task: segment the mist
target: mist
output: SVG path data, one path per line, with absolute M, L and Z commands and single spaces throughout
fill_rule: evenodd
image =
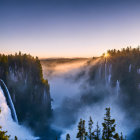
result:
M 92 116 L 94 123 L 94 128 L 98 120 L 100 128 L 102 128 L 101 122 L 102 124 L 104 116 L 106 107 L 111 107 L 111 115 L 116 121 L 117 127 L 116 125 L 116 130 L 119 134 L 123 131 L 123 134 L 129 136 L 137 127 L 136 123 L 132 123 L 132 117 L 127 117 L 128 113 L 127 109 L 124 109 L 122 103 L 119 102 L 124 100 L 123 91 L 120 86 L 119 80 L 118 79 L 113 87 L 111 84 L 111 65 L 103 65 L 102 59 L 98 58 L 97 59 L 84 63 L 76 67 L 70 67 L 70 70 L 65 69 L 59 73 L 59 69 L 52 69 L 54 75 L 52 74 L 49 79 L 51 96 L 52 96 L 53 100 L 52 106 L 54 110 L 53 115 L 52 128 L 58 130 L 62 132 L 61 139 L 65 139 L 67 133 L 69 133 L 72 139 L 76 139 L 77 128 L 78 122 L 81 118 L 86 120 L 86 124 L 88 121 L 90 116 Z M 47 70 L 43 64 L 44 77 L 46 76 Z M 101 76 L 101 71 L 105 71 L 103 72 Z M 88 129 L 87 123 L 86 126 Z

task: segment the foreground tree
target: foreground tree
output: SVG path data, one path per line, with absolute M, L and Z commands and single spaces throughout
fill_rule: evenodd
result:
M 101 133 L 101 131 L 99 127 L 98 122 L 97 123 L 96 127 L 94 131 L 92 131 L 93 127 L 93 122 L 91 116 L 88 122 L 88 127 L 89 131 L 87 134 L 85 126 L 85 120 L 80 119 L 80 121 L 78 125 L 78 132 L 76 138 L 78 138 L 80 140 L 86 140 L 87 136 L 88 138 L 88 140 L 126 140 L 126 136 L 124 139 L 122 132 L 120 136 L 119 135 L 119 134 L 115 132 L 116 123 L 115 125 L 115 119 L 112 119 L 110 113 L 110 108 L 106 108 L 106 113 L 104 119 L 104 123 L 102 123 L 103 128 L 102 133 L 102 139 L 100 135 Z M 66 140 L 70 140 L 70 136 L 68 133 L 66 136 Z
M 105 140 L 111 140 L 115 139 L 118 140 L 119 138 L 119 137 L 118 133 L 115 133 L 115 129 L 116 125 L 115 123 L 115 119 L 111 119 L 110 110 L 110 108 L 106 108 L 106 113 L 104 119 L 104 123 L 102 123 L 103 128 L 102 139 Z
M 15 136 L 15 140 L 18 140 L 17 136 Z
M 66 136 L 66 140 L 70 140 L 70 135 L 68 133 Z
M 124 139 L 122 132 L 121 133 L 120 140 L 126 140 L 126 136 Z
M 94 136 L 94 132 L 92 132 L 93 124 L 93 122 L 91 117 L 91 115 L 89 120 L 88 123 L 89 129 L 88 127 L 89 131 L 89 136 L 88 134 L 89 140 L 92 140 Z
M 78 130 L 77 137 L 75 137 L 80 139 L 78 140 L 86 140 L 87 133 L 85 127 L 85 120 L 80 119 L 80 121 L 78 125 Z
M 94 132 L 95 132 L 94 135 L 95 135 L 94 138 L 95 140 L 99 140 L 100 134 L 100 129 L 98 123 L 98 121 L 96 127 L 96 128 Z
M 9 140 L 9 138 L 10 136 L 5 134 L 8 132 L 6 131 L 4 131 L 0 130 L 0 136 L 0 140 Z M 0 125 L 0 129 L 2 128 Z

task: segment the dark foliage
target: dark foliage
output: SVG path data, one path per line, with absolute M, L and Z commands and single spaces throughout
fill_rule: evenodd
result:
M 66 140 L 70 140 L 70 135 L 68 133 L 66 136 Z
M 103 129 L 102 139 L 105 140 L 113 140 L 115 137 L 115 139 L 119 139 L 119 135 L 116 133 L 115 132 L 116 123 L 115 125 L 115 119 L 111 119 L 110 110 L 110 108 L 106 108 L 106 113 L 104 119 L 104 123 L 102 123 Z
M 102 124 L 103 128 L 102 133 L 102 137 L 99 135 L 101 134 L 100 129 L 97 121 L 96 129 L 94 130 L 92 130 L 93 126 L 93 122 L 91 116 L 88 122 L 88 126 L 89 132 L 86 132 L 85 121 L 85 120 L 80 119 L 80 121 L 78 125 L 78 132 L 76 138 L 78 138 L 80 140 L 87 140 L 85 139 L 90 140 L 126 140 L 123 136 L 122 131 L 120 137 L 118 133 L 116 133 L 115 126 L 116 128 L 115 119 L 112 119 L 110 113 L 110 108 L 106 108 L 106 113 L 104 118 L 104 122 Z M 67 140 L 67 138 L 70 138 L 70 136 L 68 133 L 66 136 L 66 139 Z
M 78 129 L 77 138 L 80 140 L 85 140 L 87 135 L 86 129 L 85 126 L 85 120 L 80 119 L 80 121 L 78 125 Z

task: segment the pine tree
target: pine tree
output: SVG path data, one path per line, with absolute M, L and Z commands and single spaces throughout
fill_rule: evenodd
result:
M 80 119 L 80 121 L 78 125 L 78 130 L 77 137 L 75 137 L 80 139 L 78 140 L 86 140 L 87 133 L 85 127 L 85 120 Z
M 113 137 L 115 140 L 120 140 L 119 135 L 117 132 Z
M 110 110 L 110 108 L 106 108 L 106 113 L 104 119 L 104 123 L 102 123 L 103 129 L 102 139 L 105 140 L 113 140 L 113 138 L 118 139 L 119 138 L 117 133 L 115 133 L 115 129 L 116 125 L 115 123 L 115 119 L 111 119 Z
M 11 136 L 6 135 L 7 131 L 4 131 L 0 130 L 0 140 L 9 140 L 9 137 Z M 1 126 L 0 129 L 2 128 Z
M 17 136 L 15 136 L 15 140 L 18 140 Z
M 123 136 L 122 131 L 121 133 L 120 140 L 125 140 L 125 138 Z
M 66 136 L 66 140 L 70 140 L 70 135 L 68 133 Z
M 92 132 L 93 124 L 93 122 L 91 116 L 90 117 L 90 118 L 88 122 L 89 128 L 88 127 L 89 131 L 89 135 L 87 136 L 89 136 L 89 140 L 92 140 L 94 135 L 94 132 Z
M 96 128 L 94 132 L 96 132 L 93 134 L 95 134 L 94 138 L 96 139 L 94 140 L 99 140 L 100 135 L 100 131 L 99 126 L 97 121 L 97 123 Z

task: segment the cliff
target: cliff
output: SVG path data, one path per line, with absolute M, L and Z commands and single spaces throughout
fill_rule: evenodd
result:
M 43 78 L 42 69 L 39 59 L 26 54 L 21 54 L 19 51 L 19 54 L 11 55 L 4 55 L 0 54 L 0 79 L 2 79 L 6 84 L 9 90 L 17 113 L 18 119 L 20 123 L 24 123 L 29 126 L 36 132 L 40 135 L 39 133 L 43 133 L 42 130 L 49 127 L 49 119 L 51 115 L 52 111 L 51 106 L 51 100 L 48 81 Z

